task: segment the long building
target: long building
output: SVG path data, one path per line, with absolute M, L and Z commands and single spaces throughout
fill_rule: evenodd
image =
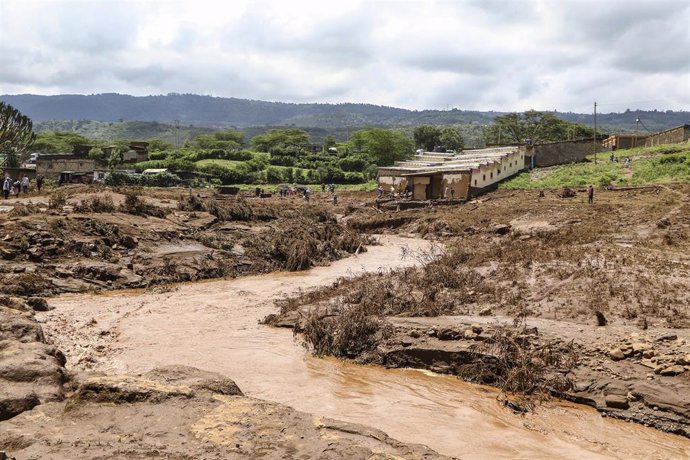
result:
M 379 168 L 378 179 L 379 184 L 387 192 L 392 189 L 397 193 L 402 193 L 406 188 L 411 189 L 413 200 L 442 199 L 447 186 L 450 197 L 463 200 L 479 194 L 486 190 L 495 188 L 500 181 L 512 176 L 525 168 L 524 152 L 516 146 L 462 151 L 457 154 L 425 152 L 408 161 L 396 162 L 393 166 Z

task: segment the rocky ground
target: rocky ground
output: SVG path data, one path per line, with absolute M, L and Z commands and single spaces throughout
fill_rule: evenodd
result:
M 63 399 L 63 385 L 66 381 L 65 358 L 62 352 L 47 344 L 41 327 L 35 320 L 33 310 L 45 308 L 46 304 L 42 299 L 34 298 L 23 299 L 0 295 L 0 421 L 8 419 L 18 414 L 31 409 L 39 404 Z
M 66 401 L 45 403 L 0 425 L 0 451 L 6 451 L 20 459 L 62 459 L 69 458 L 92 459 L 117 458 L 137 459 L 154 458 L 177 459 L 286 458 L 361 459 L 437 459 L 446 458 L 423 446 L 405 444 L 388 437 L 385 433 L 359 425 L 309 415 L 282 405 L 245 397 L 233 381 L 221 375 L 183 366 L 170 366 L 155 369 L 141 376 L 92 376 L 71 384 L 75 387 Z
M 686 185 L 622 190 L 598 190 L 593 205 L 586 204 L 586 193 L 539 192 L 498 191 L 461 206 L 447 203 L 413 209 L 409 203 L 393 201 L 356 211 L 346 218 L 350 227 L 361 231 L 383 231 L 422 235 L 445 246 L 440 256 L 430 253 L 409 255 L 429 263 L 422 269 L 410 269 L 361 277 L 277 303 L 282 313 L 267 320 L 274 325 L 291 327 L 296 324 L 314 351 L 397 367 L 419 367 L 499 386 L 512 384 L 520 370 L 566 386 L 545 388 L 553 394 L 594 406 L 607 415 L 631 420 L 690 437 L 690 311 L 687 306 L 690 283 L 690 190 Z M 507 352 L 494 346 L 508 329 L 514 336 L 516 366 L 506 365 L 506 375 L 497 375 L 495 363 L 507 358 Z M 566 367 L 563 356 L 573 357 Z
M 114 377 L 68 374 L 63 354 L 47 343 L 32 313 L 48 307 L 41 295 L 140 287 L 279 270 L 301 270 L 364 250 L 370 231 L 423 237 L 438 242 L 437 249 L 405 254 L 426 265 L 387 272 L 382 270 L 277 301 L 280 310 L 268 323 L 297 328 L 314 351 L 395 367 L 417 367 L 534 394 L 548 393 L 595 407 L 603 413 L 690 437 L 690 294 L 690 189 L 686 186 L 661 186 L 619 191 L 597 191 L 592 207 L 581 192 L 575 194 L 497 191 L 469 203 L 374 202 L 369 195 L 341 195 L 337 207 L 318 194 L 308 207 L 302 200 L 255 199 L 228 200 L 206 193 L 190 196 L 183 190 L 114 190 L 73 187 L 3 203 L 0 214 L 0 416 L 0 448 L 24 458 L 102 458 L 106 457 L 221 458 L 266 455 L 271 458 L 301 455 L 320 458 L 436 458 L 427 448 L 400 444 L 380 432 L 325 419 L 317 420 L 281 405 L 244 398 L 228 379 L 187 368 L 160 369 L 149 374 Z M 507 392 L 506 403 L 518 412 L 530 406 Z M 233 424 L 216 424 L 219 416 Z
M 204 190 L 190 197 L 186 190 L 151 190 L 137 189 L 115 190 L 70 186 L 43 194 L 3 202 L 0 218 L 0 292 L 23 296 L 144 287 L 156 284 L 240 275 L 244 273 L 272 271 L 277 269 L 298 270 L 339 258 L 348 252 L 362 250 L 364 241 L 355 232 L 338 225 L 333 207 L 317 203 L 308 206 L 297 198 L 289 200 L 223 197 Z

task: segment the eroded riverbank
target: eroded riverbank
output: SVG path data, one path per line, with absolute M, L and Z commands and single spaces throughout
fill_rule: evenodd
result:
M 540 407 L 536 413 L 524 416 L 514 414 L 499 405 L 494 389 L 466 384 L 454 378 L 406 370 L 391 370 L 308 356 L 294 341 L 291 332 L 258 325 L 258 320 L 274 311 L 273 300 L 306 289 L 330 284 L 341 276 L 411 264 L 413 259 L 401 260 L 401 248 L 420 249 L 428 246 L 425 241 L 386 236 L 381 246 L 370 247 L 369 252 L 305 272 L 275 274 L 183 285 L 157 291 L 116 292 L 105 295 L 68 295 L 50 300 L 54 310 L 39 314 L 46 333 L 67 356 L 69 369 L 79 372 L 141 373 L 162 365 L 183 364 L 217 372 L 232 377 L 247 396 L 283 403 L 305 412 L 373 426 L 403 441 L 426 444 L 439 452 L 464 458 L 687 458 L 690 447 L 688 440 L 636 425 L 605 419 L 593 410 L 568 404 L 555 403 Z

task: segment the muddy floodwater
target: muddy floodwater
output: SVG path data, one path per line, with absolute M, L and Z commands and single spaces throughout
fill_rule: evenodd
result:
M 39 314 L 46 333 L 67 356 L 68 366 L 74 370 L 113 373 L 145 372 L 159 365 L 182 364 L 222 373 L 234 379 L 247 396 L 283 403 L 302 411 L 375 427 L 402 441 L 425 444 L 441 453 L 466 458 L 642 458 L 649 459 L 690 458 L 690 441 L 642 426 L 605 418 L 586 407 L 556 402 L 539 407 L 536 412 L 525 416 L 514 414 L 499 404 L 496 389 L 465 383 L 453 377 L 436 375 L 412 370 L 392 370 L 309 356 L 289 331 L 260 326 L 257 321 L 275 310 L 273 300 L 306 289 L 330 284 L 339 277 L 417 263 L 414 257 L 401 258 L 403 247 L 415 250 L 428 248 L 426 241 L 383 236 L 382 245 L 370 247 L 368 252 L 305 272 L 272 274 L 175 286 L 167 290 L 110 293 L 106 295 L 67 295 L 51 300 L 54 310 Z

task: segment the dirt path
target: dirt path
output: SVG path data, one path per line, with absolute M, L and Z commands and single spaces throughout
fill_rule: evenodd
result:
M 274 311 L 272 300 L 298 291 L 331 283 L 341 276 L 414 263 L 411 259 L 401 260 L 401 247 L 407 245 L 411 250 L 428 247 L 425 241 L 386 236 L 383 246 L 370 247 L 369 252 L 306 272 L 247 277 L 233 280 L 180 285 L 169 291 L 116 293 L 105 295 L 69 295 L 51 300 L 55 310 L 40 314 L 46 333 L 67 356 L 69 368 L 79 371 L 99 371 L 109 373 L 144 372 L 161 365 L 182 364 L 222 373 L 234 379 L 248 396 L 284 403 L 302 411 L 376 427 L 403 441 L 425 444 L 442 453 L 468 458 L 689 458 L 690 444 L 687 440 L 640 426 L 605 419 L 593 410 L 568 404 L 553 404 L 527 416 L 516 415 L 500 406 L 494 389 L 464 383 L 454 378 L 407 370 L 389 370 L 308 356 L 294 341 L 291 332 L 260 326 L 257 320 Z

